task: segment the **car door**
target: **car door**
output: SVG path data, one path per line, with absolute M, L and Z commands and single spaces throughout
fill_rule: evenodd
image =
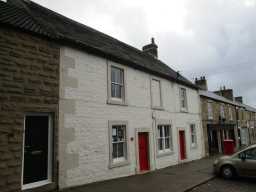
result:
M 239 157 L 236 162 L 236 166 L 238 174 L 242 176 L 256 176 L 256 148 L 252 148 L 242 152 L 238 155 Z

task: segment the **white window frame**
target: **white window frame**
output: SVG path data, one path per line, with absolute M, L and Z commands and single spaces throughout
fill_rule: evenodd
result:
M 197 146 L 198 141 L 197 140 L 197 127 L 195 123 L 191 123 L 189 124 L 190 134 L 191 144 L 191 148 L 196 148 Z M 192 127 L 190 126 L 194 126 L 194 134 L 192 131 Z M 194 137 L 195 141 L 193 144 L 193 138 L 192 140 L 193 135 L 195 138 Z
M 129 151 L 128 134 L 128 122 L 126 121 L 109 121 L 108 125 L 109 127 L 109 168 L 120 167 L 120 166 L 124 166 L 129 164 Z M 113 151 L 112 133 L 112 131 L 113 126 L 114 126 L 125 126 L 125 145 L 126 149 L 125 150 L 126 154 L 124 154 L 124 157 L 120 158 L 113 159 L 112 153 Z
M 41 113 L 37 112 L 39 113 L 26 113 L 24 117 L 24 125 L 23 140 L 22 159 L 22 165 L 21 182 L 21 186 L 22 190 L 26 190 L 31 189 L 49 184 L 53 182 L 52 176 L 53 172 L 53 115 L 49 113 Z M 23 184 L 24 168 L 24 155 L 25 137 L 25 129 L 26 125 L 25 124 L 26 116 L 48 116 L 48 129 L 49 127 L 48 136 L 48 163 L 47 172 L 48 176 L 46 180 L 39 181 L 27 184 Z
M 211 120 L 213 119 L 213 103 L 209 101 L 208 100 L 207 105 L 208 119 Z
M 188 106 L 187 93 L 187 89 L 184 87 L 180 87 L 179 90 L 179 94 L 180 100 L 179 98 L 180 102 L 181 112 L 188 112 Z M 183 101 L 182 96 L 182 91 L 185 90 L 185 98 L 184 99 L 185 105 L 183 108 L 182 101 Z
M 166 121 L 161 121 L 161 120 L 157 122 L 156 129 L 156 143 L 157 157 L 163 157 L 161 156 L 171 155 L 173 152 L 173 143 L 172 124 L 170 122 Z M 162 126 L 163 131 L 164 130 L 164 126 L 169 126 L 169 143 L 170 147 L 165 149 L 165 146 L 164 149 L 163 150 L 159 150 L 158 140 L 160 139 L 159 135 L 158 134 L 158 127 L 161 126 Z M 163 137 L 164 140 L 167 137 Z M 164 144 L 165 145 L 165 141 Z
M 150 83 L 151 101 L 151 105 L 152 109 L 161 110 L 163 110 L 163 106 L 162 91 L 162 81 L 158 78 L 155 77 L 151 77 Z M 159 83 L 159 87 L 160 91 L 159 89 L 160 97 L 159 95 L 160 99 L 160 106 L 155 106 L 153 102 L 153 92 L 152 87 L 153 81 L 158 81 Z
M 127 95 L 126 76 L 127 71 L 126 67 L 119 64 L 113 63 L 108 62 L 107 66 L 108 70 L 107 77 L 108 75 L 108 89 L 107 93 L 108 97 L 107 102 L 108 104 L 121 105 L 127 105 L 126 100 L 127 97 L 125 96 Z M 123 71 L 123 88 L 122 97 L 120 98 L 112 97 L 112 88 L 111 71 L 112 67 L 118 68 L 119 69 Z

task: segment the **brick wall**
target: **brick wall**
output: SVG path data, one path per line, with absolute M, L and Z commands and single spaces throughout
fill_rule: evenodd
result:
M 24 116 L 26 112 L 50 112 L 54 114 L 55 124 L 54 131 L 56 136 L 59 87 L 59 49 L 54 43 L 20 32 L 9 29 L 5 29 L 1 28 L 0 31 L 0 192 L 21 191 L 21 185 L 22 157 L 24 122 Z M 56 168 L 56 155 L 55 158 L 55 167 Z M 50 188 L 56 186 L 51 184 Z M 56 173 L 54 179 L 56 180 Z

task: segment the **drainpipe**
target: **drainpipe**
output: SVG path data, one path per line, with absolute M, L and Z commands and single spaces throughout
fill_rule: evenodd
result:
M 155 132 L 157 124 L 156 119 L 156 115 L 155 111 L 152 111 L 152 129 L 153 143 L 153 152 L 154 164 L 153 162 L 154 166 L 154 169 L 156 169 L 156 150 L 157 152 L 156 147 L 156 136 Z

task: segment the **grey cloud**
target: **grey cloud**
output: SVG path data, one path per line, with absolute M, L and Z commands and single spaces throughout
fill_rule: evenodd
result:
M 256 106 L 256 90 L 255 86 L 256 78 L 256 69 L 255 65 L 256 61 L 256 24 L 255 20 L 256 16 L 256 6 L 245 6 L 245 0 L 183 0 L 186 6 L 187 14 L 185 20 L 185 30 L 184 34 L 171 31 L 161 32 L 157 32 L 147 27 L 151 24 L 141 6 L 136 6 L 136 0 L 133 6 L 126 7 L 125 1 L 119 0 L 108 1 L 106 0 L 75 0 L 77 1 L 59 0 L 35 0 L 52 9 L 108 34 L 140 49 L 144 44 L 148 43 L 151 36 L 154 36 L 159 47 L 160 59 L 192 80 L 195 76 L 206 75 L 207 77 L 210 90 L 215 90 L 224 84 L 227 87 L 233 88 L 236 95 L 243 95 L 247 103 Z M 165 22 L 168 26 L 168 18 L 164 18 L 158 22 Z M 161 14 L 158 12 L 152 10 L 152 14 Z

